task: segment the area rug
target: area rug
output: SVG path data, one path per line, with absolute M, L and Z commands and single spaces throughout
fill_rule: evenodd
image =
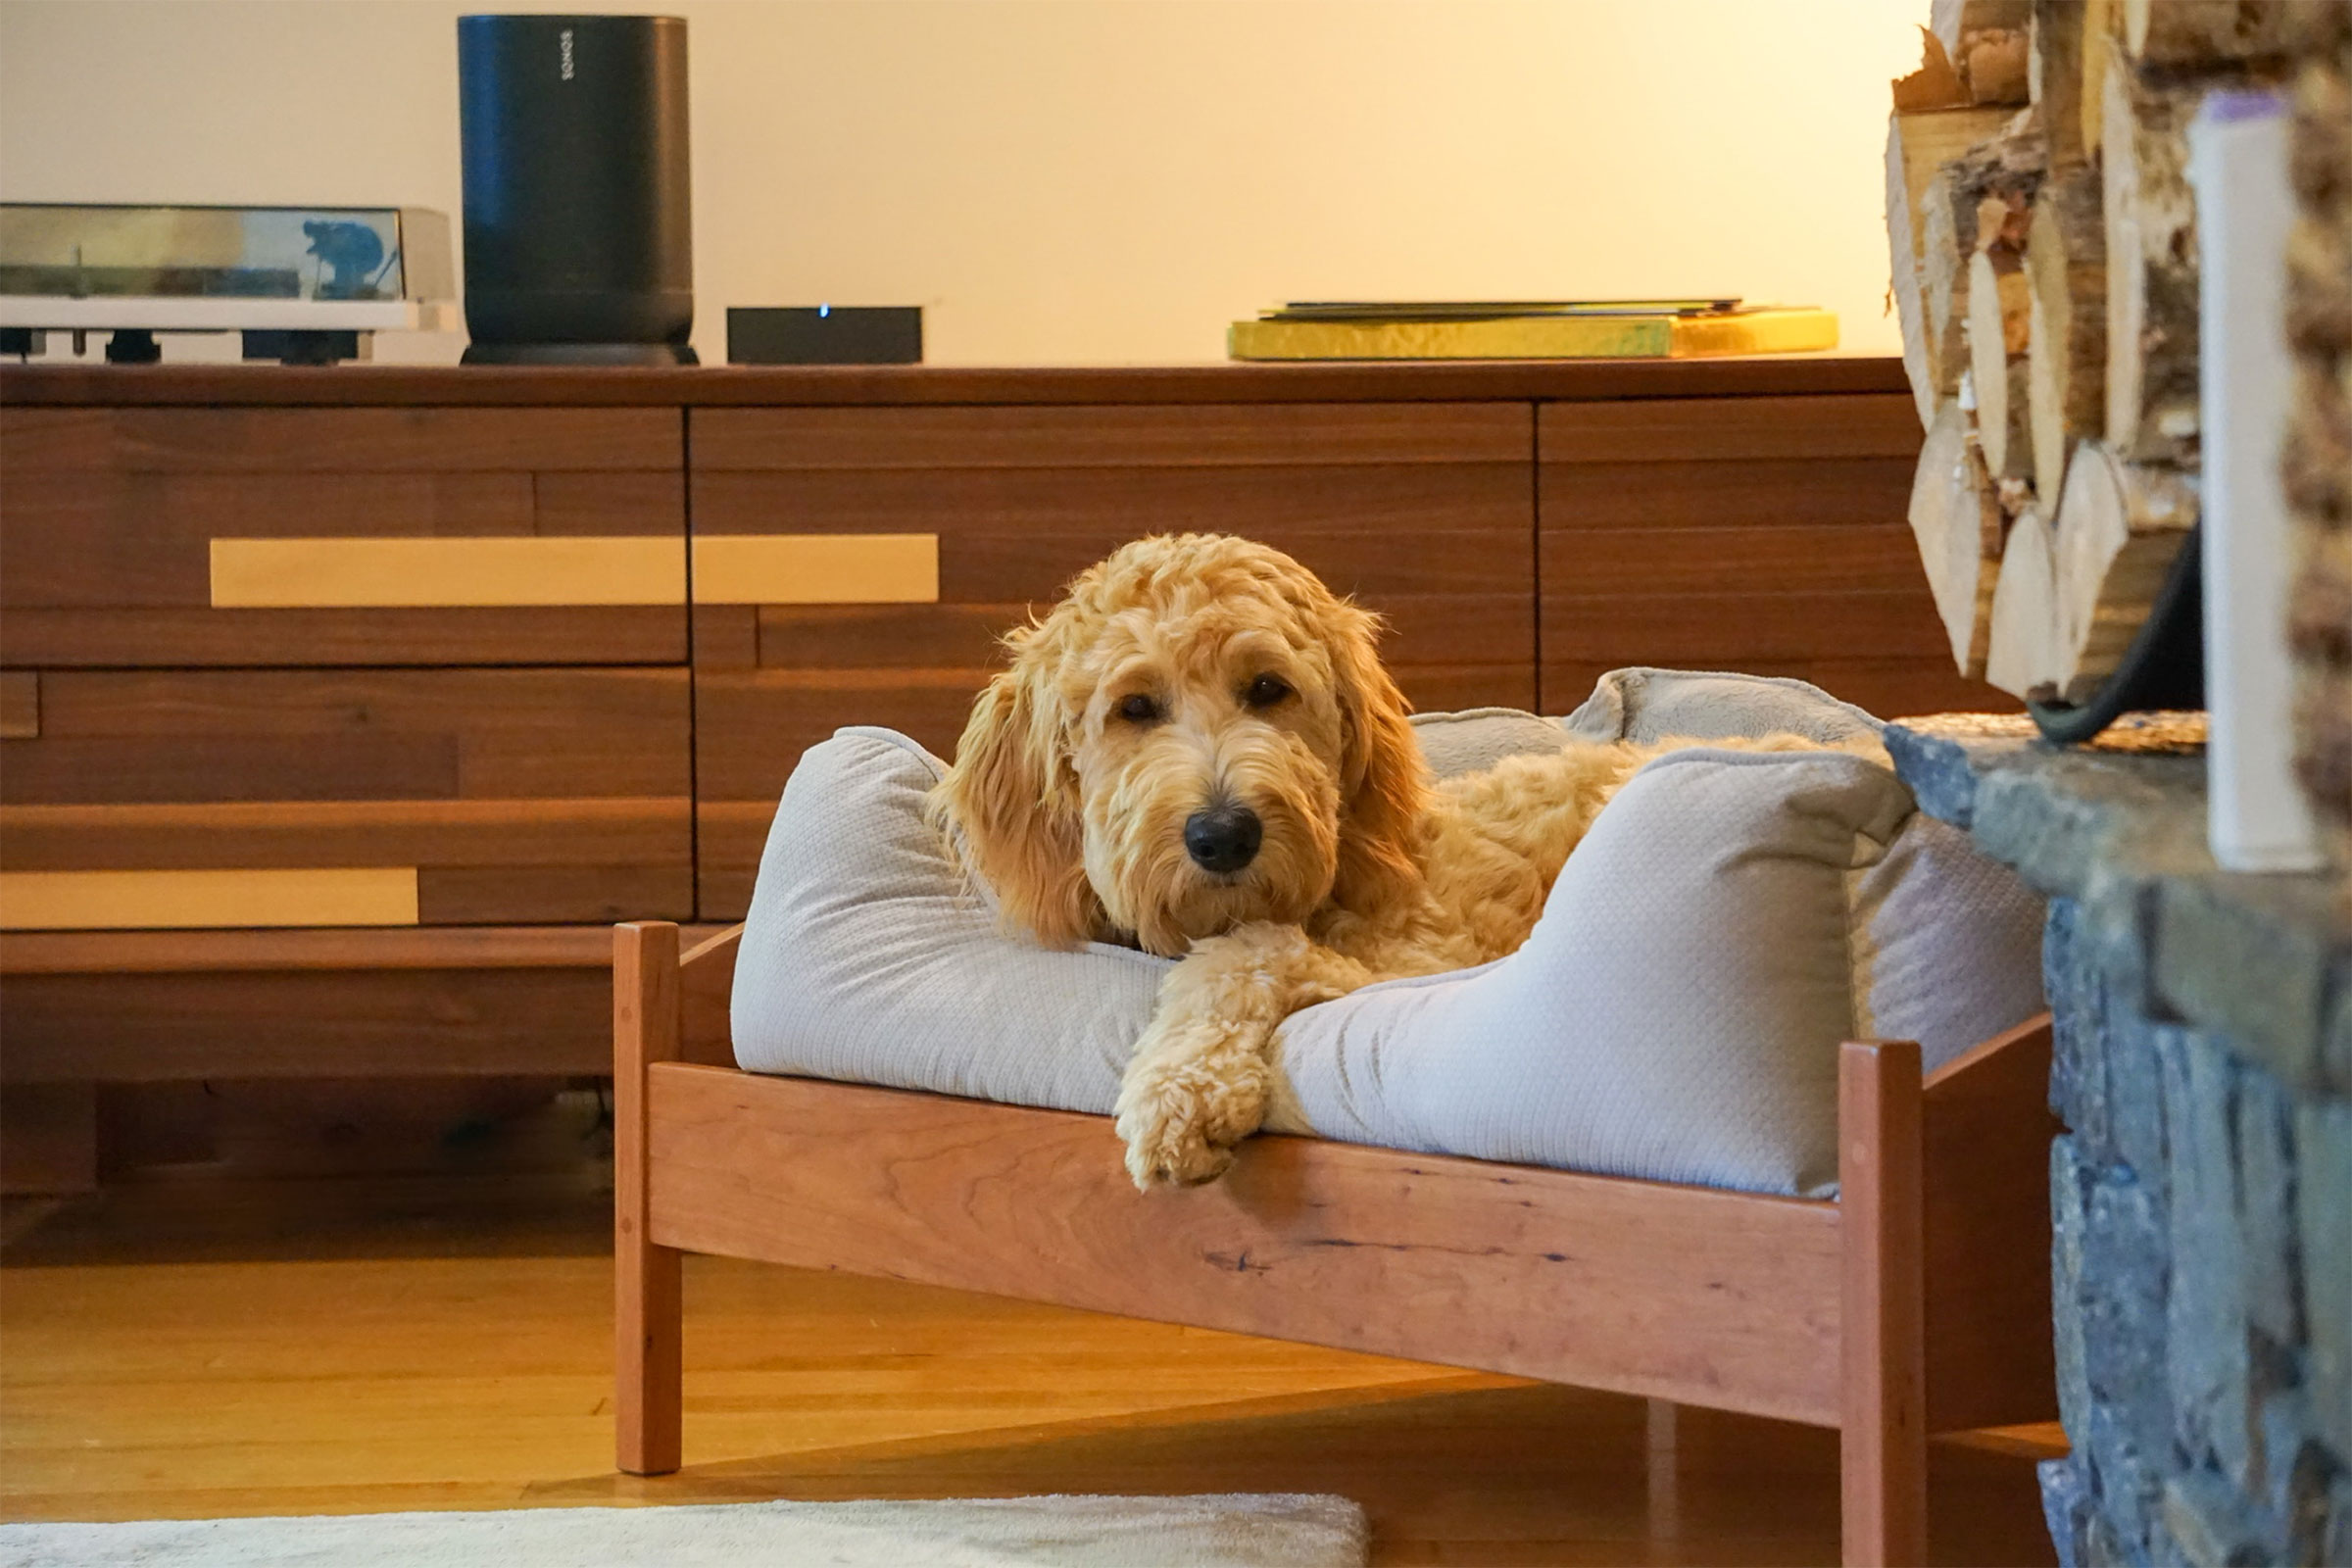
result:
M 1360 1507 L 1343 1497 L 1308 1494 L 1226 1494 L 1173 1497 L 1043 1496 L 1008 1499 L 574 1508 L 83 1524 L 0 1525 L 0 1563 L 9 1568 L 1012 1568 L 1012 1564 L 1080 1568 L 1362 1568 L 1369 1533 Z

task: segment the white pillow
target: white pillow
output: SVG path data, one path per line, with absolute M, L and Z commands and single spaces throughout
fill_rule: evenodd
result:
M 1872 1034 L 1920 1039 L 1931 1066 L 2039 1010 L 2039 899 L 1944 825 L 1919 815 L 1890 772 L 1843 753 L 1752 754 L 1701 748 L 1671 754 L 1646 765 L 1597 817 L 1519 953 L 1471 971 L 1383 983 L 1295 1014 L 1282 1029 L 1270 1127 L 1377 1145 L 1766 1192 L 1818 1195 L 1835 1189 L 1837 1046 Z M 732 1026 L 743 1068 L 870 1083 L 1105 1114 L 1170 961 L 1105 945 L 1054 953 L 999 928 L 988 893 L 965 884 L 919 810 L 943 764 L 907 738 L 880 728 L 848 728 L 808 751 L 788 784 L 763 856 L 737 970 Z M 1872 720 L 1801 683 L 1641 671 L 1609 677 L 1572 722 L 1591 736 L 1646 735 L 1652 708 L 1680 734 L 1726 735 L 1709 684 L 1734 681 L 1740 722 L 1834 737 Z M 1446 772 L 1550 745 L 1560 723 L 1508 710 L 1416 719 L 1425 750 Z

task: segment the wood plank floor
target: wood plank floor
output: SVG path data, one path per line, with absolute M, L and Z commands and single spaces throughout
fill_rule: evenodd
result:
M 1836 1441 L 1830 1433 L 1434 1367 L 818 1273 L 696 1257 L 687 1264 L 686 1470 L 669 1479 L 626 1479 L 611 1470 L 609 1200 L 592 1168 L 564 1173 L 288 1180 L 184 1173 L 116 1185 L 97 1198 L 14 1212 L 0 1262 L 0 1518 L 99 1519 L 630 1502 L 1253 1490 L 1341 1492 L 1366 1505 L 1381 1564 L 1823 1563 L 1836 1560 Z M 2048 1563 L 2031 1466 L 2046 1433 L 1936 1449 L 1934 1553 L 1940 1563 Z

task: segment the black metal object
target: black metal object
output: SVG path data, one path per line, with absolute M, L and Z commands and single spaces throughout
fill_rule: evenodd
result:
M 46 353 L 46 329 L 20 327 L 0 327 L 0 356 L 11 355 L 25 359 Z
M 692 271 L 686 23 L 670 17 L 514 15 L 461 17 L 458 27 L 464 196 L 465 309 L 472 344 L 464 358 L 473 364 L 691 364 Z
M 104 358 L 107 363 L 119 365 L 145 365 L 159 363 L 162 357 L 161 349 L 151 329 L 124 329 L 113 330 L 104 348 Z
M 919 364 L 922 360 L 922 309 L 918 307 L 820 307 L 730 308 L 726 311 L 728 363 L 739 365 L 873 365 Z
M 295 366 L 325 366 L 361 357 L 360 332 L 354 330 L 288 329 L 247 329 L 241 332 L 241 357 L 246 360 L 272 360 Z
M 2077 706 L 2053 701 L 2029 701 L 2029 710 L 2042 735 L 2054 743 L 2072 745 L 2089 741 L 2125 711 L 2203 709 L 2205 701 L 2200 523 L 2183 543 L 2147 616 L 2115 671 L 2087 701 Z

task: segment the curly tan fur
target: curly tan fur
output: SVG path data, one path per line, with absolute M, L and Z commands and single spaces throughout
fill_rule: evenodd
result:
M 1268 1043 L 1287 1014 L 1377 980 L 1466 967 L 1508 955 L 1525 941 L 1565 859 L 1607 799 L 1646 760 L 1669 747 L 1566 743 L 1558 754 L 1509 759 L 1485 772 L 1433 784 L 1406 717 L 1410 710 L 1376 656 L 1379 617 L 1334 595 L 1309 571 L 1276 550 L 1227 536 L 1180 535 L 1138 540 L 1079 576 L 1048 616 L 1005 637 L 1012 662 L 978 698 L 953 765 L 928 805 L 970 869 L 996 891 L 1006 921 L 1054 947 L 1106 939 L 1180 957 L 1125 1075 L 1116 1120 L 1138 1187 L 1212 1180 L 1265 1114 Z M 1185 849 L 1187 819 L 1222 802 L 1246 806 L 1262 823 L 1263 843 L 1245 866 L 1223 874 L 1202 868 Z M 1779 735 L 1743 745 L 1787 750 L 1813 744 Z

